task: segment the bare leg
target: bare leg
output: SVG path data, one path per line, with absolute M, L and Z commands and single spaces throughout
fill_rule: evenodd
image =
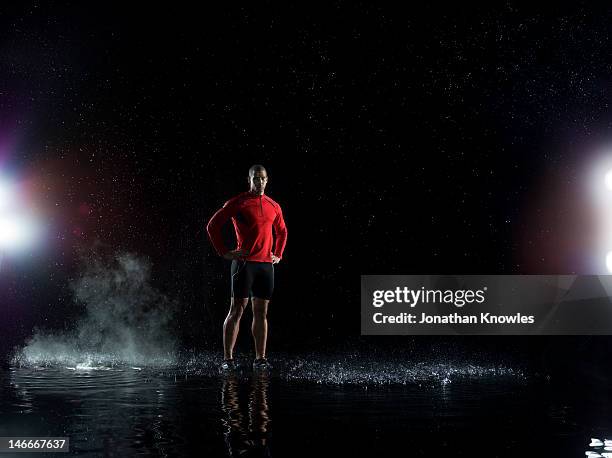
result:
M 239 330 L 240 319 L 245 308 L 248 302 L 248 298 L 232 298 L 231 300 L 229 312 L 224 322 L 223 329 L 223 335 L 224 357 L 226 359 L 233 359 L 233 349 L 235 345 Z
M 267 311 L 269 300 L 253 297 L 252 300 L 253 313 L 252 332 L 255 344 L 256 358 L 265 358 L 266 354 L 266 346 L 268 325 L 267 324 Z

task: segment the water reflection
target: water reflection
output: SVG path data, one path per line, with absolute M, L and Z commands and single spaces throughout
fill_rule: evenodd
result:
M 595 438 L 608 439 L 612 426 L 608 416 L 611 404 L 606 385 L 594 388 L 559 385 L 494 365 L 397 361 L 334 358 L 323 355 L 310 361 L 296 356 L 279 360 L 279 376 L 241 371 L 235 377 L 219 378 L 214 358 L 205 356 L 189 359 L 183 367 L 150 367 L 93 360 L 47 365 L 25 364 L 0 371 L 0 436 L 70 437 L 70 454 L 88 456 L 272 456 L 320 456 L 322 446 L 339 456 L 354 455 L 395 456 L 398 447 L 412 456 L 465 456 L 475 443 L 493 456 L 534 456 L 541 453 L 580 456 L 589 442 L 585 430 Z M 499 450 L 499 438 L 502 432 L 512 438 Z M 271 403 L 274 407 L 274 442 L 272 446 Z M 605 443 L 594 451 L 607 452 Z M 533 445 L 534 433 L 542 440 Z
M 222 422 L 227 449 L 229 457 L 246 456 L 271 457 L 270 443 L 271 435 L 270 425 L 271 419 L 268 401 L 269 397 L 269 375 L 265 373 L 254 373 L 250 379 L 248 398 L 245 405 L 241 405 L 240 392 L 240 383 L 236 376 L 228 374 L 223 381 L 221 394 L 222 408 Z
M 122 452 L 133 454 L 154 454 L 158 456 L 166 456 L 183 442 L 176 430 L 174 405 L 176 397 L 175 384 L 166 377 L 148 377 L 139 371 L 116 367 L 94 368 L 72 371 L 65 368 L 12 368 L 2 384 L 5 395 L 1 406 L 6 420 L 0 426 L 1 436 L 64 436 L 70 438 L 70 450 L 75 453 Z

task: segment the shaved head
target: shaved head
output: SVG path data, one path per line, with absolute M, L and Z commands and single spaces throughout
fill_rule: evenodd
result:
M 250 192 L 259 195 L 263 195 L 268 181 L 268 178 L 266 170 L 262 165 L 257 164 L 252 166 L 249 170 L 249 175 L 247 179 L 249 184 Z
M 266 176 L 267 174 L 266 170 L 264 166 L 259 164 L 254 164 L 256 165 L 252 165 L 249 170 L 249 177 L 253 176 L 255 173 L 256 172 L 266 172 Z

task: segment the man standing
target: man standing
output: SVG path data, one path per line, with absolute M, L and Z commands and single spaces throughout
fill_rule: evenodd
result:
M 287 230 L 280 205 L 263 193 L 269 179 L 263 165 L 253 165 L 249 170 L 248 181 L 250 189 L 228 200 L 221 209 L 214 214 L 207 225 L 207 231 L 212 244 L 219 255 L 231 261 L 231 294 L 230 309 L 223 326 L 224 361 L 221 365 L 222 371 L 234 370 L 233 349 L 238 335 L 240 320 L 251 296 L 253 319 L 251 328 L 254 340 L 256 356 L 253 369 L 269 369 L 270 366 L 266 358 L 267 320 L 267 310 L 274 286 L 274 265 L 281 260 L 287 238 Z M 236 250 L 228 250 L 223 242 L 221 229 L 230 217 L 234 226 L 237 242 Z M 272 228 L 275 236 L 274 244 Z

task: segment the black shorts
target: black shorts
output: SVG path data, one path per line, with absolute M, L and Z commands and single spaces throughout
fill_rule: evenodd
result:
M 231 269 L 231 296 L 239 298 L 247 298 L 252 296 L 257 298 L 266 299 L 271 299 L 274 287 L 274 267 L 272 263 L 268 262 L 261 262 L 232 260 Z

